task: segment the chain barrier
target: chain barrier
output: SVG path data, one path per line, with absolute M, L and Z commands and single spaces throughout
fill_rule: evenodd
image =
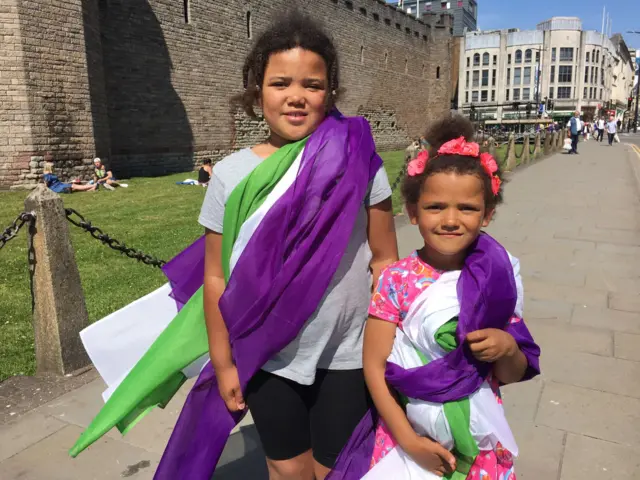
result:
M 391 185 L 391 191 L 395 191 L 400 183 L 404 177 L 406 173 L 408 164 L 407 160 L 404 165 L 402 167 L 396 178 L 392 184 Z
M 35 215 L 31 212 L 21 212 L 17 217 L 12 223 L 11 225 L 6 228 L 0 236 L 0 250 L 11 240 L 16 237 L 21 228 L 26 224 L 31 222 L 35 219 Z
M 135 259 L 145 264 L 161 268 L 166 262 L 150 255 L 144 253 L 136 249 L 129 247 L 115 239 L 111 238 L 108 234 L 104 233 L 100 228 L 94 226 L 75 210 L 70 208 L 65 208 L 65 213 L 68 221 L 74 225 L 91 234 L 92 237 L 98 240 L 110 248 L 120 252 L 130 258 Z

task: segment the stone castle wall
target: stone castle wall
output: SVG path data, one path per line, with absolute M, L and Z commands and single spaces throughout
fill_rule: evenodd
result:
M 93 155 L 106 157 L 116 176 L 156 175 L 191 170 L 204 156 L 218 159 L 236 149 L 264 140 L 267 127 L 230 108 L 229 99 L 242 90 L 241 65 L 255 38 L 283 10 L 294 3 L 320 21 L 335 40 L 341 59 L 341 83 L 346 92 L 338 106 L 346 114 L 363 114 L 371 124 L 379 151 L 404 148 L 411 138 L 419 135 L 430 121 L 448 111 L 451 86 L 451 39 L 448 28 L 432 27 L 386 5 L 382 0 L 320 0 L 293 2 L 289 0 L 192 0 L 185 2 L 161 0 L 9 0 L 10 7 L 0 9 L 0 22 L 13 27 L 0 48 L 0 116 L 3 120 L 0 134 L 0 187 L 28 186 L 36 182 L 44 159 L 52 159 L 63 178 L 87 174 Z

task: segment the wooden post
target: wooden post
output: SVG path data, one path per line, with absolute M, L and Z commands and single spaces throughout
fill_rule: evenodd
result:
M 557 152 L 557 146 L 558 142 L 559 134 L 558 132 L 554 131 L 552 135 L 551 146 L 551 153 L 553 153 Z
M 524 138 L 522 156 L 522 164 L 528 164 L 530 161 L 530 137 L 528 133 L 524 133 Z
M 553 133 L 547 131 L 545 135 L 544 150 L 544 155 L 546 156 L 551 154 L 552 152 L 551 147 L 551 143 L 553 135 Z
M 506 170 L 509 171 L 513 171 L 516 165 L 515 146 L 515 137 L 512 132 L 509 137 L 509 140 L 507 153 Z
M 540 132 L 537 132 L 535 136 L 535 144 L 533 156 L 534 161 L 536 159 L 541 155 L 541 137 Z
M 33 211 L 36 215 L 35 233 L 33 239 L 33 247 L 35 254 L 35 268 L 33 281 L 34 309 L 33 323 L 35 334 L 35 346 L 37 373 L 49 372 L 64 375 L 89 365 L 90 361 L 81 342 L 79 334 L 88 324 L 88 316 L 79 273 L 70 239 L 69 230 L 62 199 L 43 185 L 39 185 L 25 200 L 26 211 Z

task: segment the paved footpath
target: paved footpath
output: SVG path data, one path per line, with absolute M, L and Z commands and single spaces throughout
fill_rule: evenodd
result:
M 506 188 L 506 200 L 490 230 L 522 263 L 526 294 L 525 318 L 542 350 L 542 376 L 534 381 L 504 388 L 504 403 L 521 452 L 517 465 L 520 480 L 563 480 L 640 479 L 640 203 L 639 198 L 640 158 L 628 145 L 616 144 L 613 148 L 587 141 L 579 146 L 580 156 L 557 155 L 517 171 Z M 96 380 L 0 426 L 0 478 L 36 480 L 151 479 L 185 396 L 186 389 L 163 411 L 154 411 L 124 439 L 113 431 L 73 461 L 65 454 L 100 406 L 101 381 Z M 215 479 L 266 479 L 264 463 L 254 427 L 249 418 L 228 443 Z M 417 233 L 401 216 L 397 224 L 402 256 L 420 244 Z

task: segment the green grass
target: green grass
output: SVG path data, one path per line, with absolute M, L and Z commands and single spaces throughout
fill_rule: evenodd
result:
M 161 259 L 169 260 L 201 235 L 203 230 L 196 221 L 206 190 L 200 187 L 178 186 L 174 183 L 193 175 L 183 173 L 175 175 L 153 178 L 137 178 L 128 181 L 130 188 L 111 192 L 103 190 L 93 193 L 76 193 L 63 196 L 65 206 L 75 209 L 102 230 L 118 240 Z M 90 323 L 97 320 L 150 292 L 166 282 L 160 270 L 128 258 L 108 248 L 78 228 L 68 224 L 85 295 Z M 35 369 L 34 342 L 30 302 L 26 233 L 24 228 L 16 238 L 9 242 L 0 252 L 0 381 L 17 374 L 32 375 Z M 0 192 L 0 231 L 7 227 L 24 208 L 25 192 Z M 390 181 L 394 180 L 403 163 L 403 151 L 382 154 Z M 401 207 L 398 194 L 394 192 L 394 209 L 399 211 Z

